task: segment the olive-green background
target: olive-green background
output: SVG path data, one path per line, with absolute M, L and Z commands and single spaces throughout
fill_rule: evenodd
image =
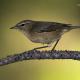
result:
M 80 1 L 78 0 L 0 0 L 0 58 L 4 57 L 8 55 L 12 55 L 15 54 L 28 50 L 33 49 L 31 48 L 42 46 L 41 44 L 37 44 L 33 43 L 26 38 L 23 34 L 15 30 L 10 30 L 9 28 L 13 26 L 18 22 L 25 19 L 39 20 L 48 21 L 52 21 L 65 23 L 69 23 L 75 25 L 79 25 L 80 23 L 80 5 L 79 7 Z M 80 80 L 80 61 L 70 60 L 35 60 L 33 61 L 27 61 L 19 62 L 1 67 L 0 68 L 0 80 Z M 63 36 L 56 48 L 58 50 L 66 50 L 64 49 L 71 50 L 76 50 L 80 51 L 80 29 L 76 29 L 69 32 L 64 35 Z M 48 48 L 48 50 L 50 49 L 52 48 Z

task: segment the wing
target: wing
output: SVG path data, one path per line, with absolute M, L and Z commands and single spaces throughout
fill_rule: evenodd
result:
M 70 25 L 71 24 L 66 24 L 53 22 L 47 22 L 35 21 L 31 30 L 35 32 L 47 32 L 59 30 Z

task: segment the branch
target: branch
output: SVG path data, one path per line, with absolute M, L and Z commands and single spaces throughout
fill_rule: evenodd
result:
M 6 65 L 9 64 L 16 62 L 25 60 L 29 60 L 42 59 L 69 59 L 80 60 L 80 51 L 66 51 L 68 50 L 62 51 L 56 51 L 58 50 L 50 51 L 43 51 L 33 50 L 29 50 L 31 51 L 22 52 L 22 53 L 9 56 L 8 56 L 5 58 L 0 59 L 0 66 Z

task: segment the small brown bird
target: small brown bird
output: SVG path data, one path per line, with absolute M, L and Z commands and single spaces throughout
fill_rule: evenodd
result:
M 54 22 L 42 21 L 27 20 L 24 20 L 20 22 L 13 27 L 9 28 L 12 29 L 17 29 L 23 33 L 24 33 L 25 36 L 29 38 L 28 39 L 32 41 L 33 42 L 38 43 L 47 44 L 47 46 L 37 47 L 39 48 L 35 48 L 33 49 L 38 49 L 43 48 L 50 47 L 55 40 L 56 42 L 52 50 L 54 50 L 57 44 L 61 38 L 61 37 L 64 33 L 69 31 L 73 29 L 80 28 L 80 26 L 73 26 L 70 24 L 66 24 Z

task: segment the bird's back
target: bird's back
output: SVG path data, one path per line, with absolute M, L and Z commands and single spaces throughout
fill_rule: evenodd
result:
M 71 24 L 66 24 L 54 22 L 50 22 L 42 21 L 34 21 L 34 25 L 33 23 L 32 28 L 31 30 L 35 32 L 49 32 L 58 30 L 63 29 L 71 26 L 69 25 Z

